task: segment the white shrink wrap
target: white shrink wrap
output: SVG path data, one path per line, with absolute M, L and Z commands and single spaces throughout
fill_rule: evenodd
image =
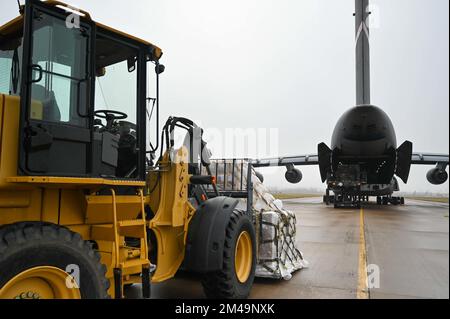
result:
M 258 261 L 256 269 L 256 276 L 259 277 L 281 279 L 289 280 L 294 272 L 308 266 L 308 262 L 303 257 L 303 255 L 297 247 L 296 238 L 296 217 L 294 213 L 283 208 L 283 204 L 281 200 L 274 199 L 274 197 L 256 175 L 254 169 L 252 169 L 253 196 L 252 211 L 257 237 L 257 244 Z M 233 191 L 247 189 L 248 161 L 232 160 L 220 161 L 213 161 L 211 166 L 213 175 L 217 175 L 217 185 L 220 191 L 224 191 L 225 196 L 227 191 Z M 238 207 L 240 209 L 246 210 L 247 206 L 246 200 L 242 199 Z
M 255 222 L 258 235 L 258 261 L 256 271 L 256 277 L 272 278 L 290 280 L 294 272 L 308 266 L 308 262 L 303 257 L 303 255 L 297 247 L 296 238 L 296 226 L 297 220 L 295 214 L 288 210 L 284 209 L 282 201 L 275 198 L 253 172 L 252 179 L 254 187 L 253 198 L 253 206 L 255 217 Z

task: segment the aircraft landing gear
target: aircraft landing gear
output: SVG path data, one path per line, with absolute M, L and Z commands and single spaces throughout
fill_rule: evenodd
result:
M 334 208 L 361 208 L 361 199 L 359 196 L 344 194 L 340 194 L 335 197 L 334 206 Z
M 404 197 L 382 196 L 384 197 L 378 196 L 377 199 L 377 205 L 381 205 L 385 206 L 390 204 L 395 206 L 399 205 L 403 205 L 405 204 L 405 200 Z
M 377 196 L 377 205 L 381 205 L 382 203 L 382 197 L 381 196 Z
M 367 202 L 365 203 L 369 202 L 369 196 L 365 195 L 363 195 L 359 197 L 359 201 L 362 202 Z
M 330 195 L 330 192 L 328 188 L 326 191 L 326 193 L 323 197 L 323 204 L 324 202 L 327 206 L 333 203 L 335 203 L 335 195 Z

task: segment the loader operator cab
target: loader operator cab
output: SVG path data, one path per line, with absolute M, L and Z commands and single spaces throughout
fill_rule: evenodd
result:
M 29 0 L 24 13 L 20 17 L 5 25 L 0 31 L 0 94 L 20 96 L 19 175 L 34 176 L 79 177 L 94 177 L 144 180 L 146 161 L 147 90 L 153 83 L 147 83 L 147 65 L 151 63 L 159 65 L 158 61 L 162 54 L 159 48 L 149 43 L 92 21 L 86 12 L 73 13 L 56 1 L 41 2 L 36 0 Z M 155 67 L 150 64 L 149 71 Z

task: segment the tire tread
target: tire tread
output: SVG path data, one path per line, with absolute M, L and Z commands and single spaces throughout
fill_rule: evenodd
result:
M 37 242 L 47 239 L 51 239 L 62 242 L 78 249 L 95 269 L 100 278 L 101 285 L 100 289 L 101 293 L 99 299 L 105 299 L 109 298 L 108 291 L 110 283 L 106 276 L 106 266 L 100 262 L 100 254 L 92 248 L 92 244 L 82 239 L 81 235 L 72 231 L 65 227 L 54 224 L 42 222 L 20 222 L 15 224 L 0 226 L 0 264 L 4 258 L 7 258 L 6 254 L 10 251 L 17 249 L 29 242 Z

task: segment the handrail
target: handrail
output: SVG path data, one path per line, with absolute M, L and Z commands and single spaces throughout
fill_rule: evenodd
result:
M 120 265 L 120 256 L 119 241 L 118 224 L 117 209 L 116 198 L 116 194 L 115 190 L 111 188 L 110 191 L 111 191 L 112 201 L 113 222 L 114 240 L 115 259 L 114 261 L 115 267 L 113 268 L 118 268 Z
M 141 250 L 141 259 L 144 259 L 149 261 L 148 250 L 148 246 L 146 226 L 146 216 L 145 212 L 144 197 L 143 190 L 141 187 L 138 192 L 141 200 L 141 211 L 142 219 L 144 226 L 144 233 L 143 244 L 141 241 L 141 248 L 144 248 L 143 250 L 144 256 L 142 256 L 142 249 Z

